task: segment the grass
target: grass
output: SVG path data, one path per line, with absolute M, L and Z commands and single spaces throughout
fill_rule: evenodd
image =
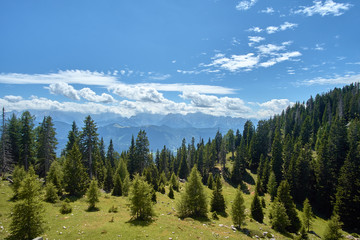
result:
M 103 193 L 97 206 L 99 211 L 87 211 L 88 207 L 84 197 L 69 203 L 72 207 L 72 213 L 64 215 L 60 213 L 61 201 L 54 204 L 44 202 L 45 212 L 44 216 L 47 223 L 47 229 L 43 236 L 44 238 L 53 239 L 170 239 L 249 239 L 255 235 L 262 237 L 264 231 L 274 235 L 276 239 L 288 239 L 294 236 L 290 234 L 280 234 L 271 229 L 268 217 L 268 212 L 270 208 L 270 196 L 265 196 L 266 204 L 264 224 L 260 224 L 249 217 L 249 211 L 254 191 L 255 185 L 247 183 L 244 184 L 248 191 L 243 194 L 245 202 L 247 215 L 245 223 L 242 227 L 242 231 L 233 231 L 231 228 L 232 222 L 230 212 L 231 204 L 235 195 L 235 189 L 227 183 L 223 181 L 223 192 L 226 202 L 228 216 L 218 214 L 219 219 L 215 220 L 211 219 L 212 213 L 208 214 L 209 219 L 198 219 L 186 218 L 181 221 L 176 214 L 176 202 L 180 199 L 180 194 L 174 190 L 175 197 L 174 201 L 167 196 L 169 190 L 166 186 L 166 194 L 157 193 L 157 203 L 153 206 L 156 214 L 153 221 L 147 222 L 132 220 L 127 206 L 128 202 L 128 197 L 116 197 Z M 11 209 L 14 204 L 10 199 L 13 194 L 8 182 L 0 181 L 0 226 L 4 226 L 0 231 L 0 239 L 4 239 L 8 236 Z M 312 230 L 317 234 L 309 234 L 310 239 L 318 239 L 317 235 L 322 237 L 326 224 L 326 220 L 316 217 L 314 221 Z M 206 187 L 209 202 L 210 202 L 211 190 Z M 249 172 L 249 176 L 256 180 L 256 175 Z M 117 212 L 109 211 L 112 208 L 117 208 Z M 250 236 L 248 236 L 243 232 L 247 232 Z M 180 184 L 182 189 L 184 184 Z

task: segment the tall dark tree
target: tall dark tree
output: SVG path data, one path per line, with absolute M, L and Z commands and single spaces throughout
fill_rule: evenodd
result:
M 46 116 L 48 117 L 44 117 L 43 121 L 37 129 L 37 167 L 38 173 L 40 177 L 45 177 L 49 169 L 51 164 L 56 158 L 56 154 L 55 149 L 56 151 L 57 140 L 55 136 L 56 134 L 53 122 L 51 116 Z
M 236 153 L 235 160 L 232 171 L 231 176 L 231 180 L 233 184 L 237 185 L 242 183 L 243 176 L 245 172 L 246 158 L 246 150 L 245 141 L 246 140 L 242 139 L 239 147 L 237 148 Z
M 236 147 L 235 146 L 235 140 L 234 131 L 231 129 L 229 129 L 226 135 L 227 145 L 227 151 L 232 153 L 232 160 L 234 160 L 234 155 Z
M 135 142 L 134 137 L 132 134 L 131 143 L 131 144 L 129 148 L 128 155 L 128 170 L 131 176 L 133 176 L 137 170 L 137 164 L 135 152 Z
M 92 179 L 94 170 L 93 167 L 93 158 L 96 151 L 96 149 L 98 145 L 98 137 L 97 128 L 96 124 L 90 115 L 85 118 L 84 122 L 84 126 L 80 135 L 79 142 L 80 150 L 82 154 L 84 162 L 90 177 L 90 179 Z
M 275 132 L 274 141 L 273 139 L 271 154 L 271 161 L 272 171 L 273 171 L 275 175 L 276 181 L 278 184 L 282 179 L 282 168 L 283 164 L 282 153 L 282 146 L 280 132 L 279 128 L 277 128 Z
M 66 145 L 66 153 L 69 153 L 72 149 L 72 148 L 75 143 L 78 144 L 79 138 L 79 131 L 75 121 L 73 121 L 72 125 L 72 129 L 69 131 L 68 136 L 68 141 Z
M 110 144 L 109 142 L 108 150 L 106 155 L 107 159 L 113 168 L 114 166 L 115 168 L 115 152 L 112 139 L 110 139 Z
M 152 159 L 150 159 L 149 152 L 149 143 L 145 130 L 140 130 L 138 134 L 136 139 L 135 150 L 135 161 L 136 165 L 135 172 L 140 173 L 142 173 L 145 168 L 145 167 L 149 166 L 152 161 Z
M 26 111 L 22 114 L 20 121 L 21 126 L 20 133 L 21 133 L 20 140 L 20 160 L 21 164 L 25 167 L 25 170 L 28 170 L 29 166 L 34 163 L 35 158 L 34 130 L 34 121 L 35 117 L 30 114 L 30 112 Z
M 9 172 L 12 170 L 13 166 L 13 159 L 11 145 L 10 139 L 9 132 L 5 119 L 5 110 L 3 107 L 2 118 L 2 122 L 1 137 L 0 142 L 1 146 L 0 153 L 0 175 L 1 177 L 3 173 Z
M 221 180 L 219 176 L 218 177 L 217 175 L 214 189 L 212 193 L 212 196 L 210 204 L 210 210 L 211 212 L 224 213 L 226 208 L 225 200 L 223 195 L 222 192 L 222 187 Z
M 15 114 L 12 114 L 11 118 L 9 119 L 7 127 L 8 131 L 10 144 L 11 154 L 11 158 L 15 164 L 19 163 L 20 159 L 20 151 L 21 145 L 20 147 L 21 130 L 21 126 L 19 118 L 18 120 Z
M 263 221 L 264 216 L 262 207 L 260 201 L 257 191 L 256 191 L 252 202 L 251 205 L 251 210 L 250 208 L 251 213 L 251 217 L 258 222 L 262 223 Z
M 187 151 L 185 137 L 182 142 L 182 145 L 180 151 L 180 165 L 178 174 L 179 178 L 184 179 L 186 179 L 188 174 L 189 174 L 189 169 L 187 159 Z
M 151 187 L 137 174 L 134 179 L 133 182 L 129 199 L 130 203 L 130 207 L 131 215 L 137 219 L 144 220 L 148 220 L 154 215 L 153 204 L 151 198 L 152 194 L 151 193 Z

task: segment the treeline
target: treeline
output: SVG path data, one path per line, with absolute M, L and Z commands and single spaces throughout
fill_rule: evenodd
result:
M 259 121 L 256 129 L 250 120 L 245 123 L 243 132 L 230 130 L 224 136 L 218 131 L 214 139 L 201 139 L 196 144 L 194 137 L 188 144 L 184 139 L 175 154 L 165 147 L 154 154 L 150 152 L 148 139 L 145 131 L 140 130 L 136 138 L 132 137 L 129 150 L 119 153 L 115 151 L 111 139 L 106 150 L 103 138 L 99 139 L 96 124 L 90 116 L 86 117 L 81 131 L 74 122 L 68 136 L 68 142 L 59 159 L 55 155 L 56 142 L 55 133 L 51 117 L 45 117 L 40 126 L 34 127 L 34 118 L 27 110 L 18 119 L 14 114 L 6 121 L 3 112 L 3 125 L 1 143 L 1 172 L 9 172 L 15 164 L 28 169 L 31 164 L 39 176 L 52 181 L 60 194 L 63 190 L 73 195 L 82 195 L 86 191 L 90 179 L 96 178 L 98 186 L 110 193 L 121 186 L 121 194 L 127 194 L 129 183 L 136 174 L 142 174 L 155 191 L 162 191 L 166 182 L 173 174 L 182 179 L 187 179 L 192 168 L 196 167 L 204 184 L 210 183 L 212 178 L 222 172 L 223 178 L 235 186 L 241 184 L 246 177 L 246 167 L 257 174 L 256 192 L 260 195 L 268 192 L 274 200 L 280 185 L 288 186 L 291 196 L 297 204 L 302 204 L 306 198 L 316 210 L 328 216 L 336 213 L 346 228 L 355 230 L 360 219 L 360 156 L 359 139 L 360 123 L 359 119 L 360 107 L 359 84 L 356 83 L 309 99 L 306 103 L 297 103 L 281 113 L 267 120 Z M 231 164 L 227 164 L 227 153 L 230 153 Z

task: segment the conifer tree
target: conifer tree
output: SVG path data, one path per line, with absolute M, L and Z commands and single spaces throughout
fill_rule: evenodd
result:
M 236 150 L 236 154 L 234 163 L 231 175 L 231 180 L 233 184 L 237 186 L 238 185 L 242 183 L 242 177 L 245 172 L 246 156 L 246 150 L 245 141 L 243 138 L 240 143 L 240 145 Z
M 113 196 L 122 196 L 122 182 L 119 174 L 116 174 L 114 180 L 114 187 L 112 193 Z
M 225 213 L 225 207 L 226 209 L 225 201 L 224 197 L 222 193 L 222 186 L 221 181 L 219 176 L 217 176 L 215 186 L 213 191 L 211 200 L 210 205 L 210 211 L 213 212 L 221 213 Z
M 9 146 L 11 150 L 10 153 L 10 157 L 12 160 L 14 164 L 15 164 L 19 163 L 20 155 L 20 148 L 21 126 L 19 118 L 18 120 L 15 114 L 13 113 L 11 117 L 8 122 L 7 127 L 8 134 L 9 138 Z
M 129 191 L 130 187 L 130 179 L 129 175 L 127 175 L 124 180 L 122 184 L 122 192 L 123 196 L 128 196 Z
M 309 240 L 309 237 L 307 231 L 306 231 L 304 226 L 303 225 L 300 231 L 300 235 L 296 236 L 295 239 L 296 240 Z
M 106 192 L 110 192 L 113 189 L 114 185 L 114 177 L 113 170 L 110 163 L 108 162 L 107 161 L 106 168 L 104 183 L 104 189 Z
M 278 189 L 277 196 L 278 201 L 282 203 L 286 209 L 286 213 L 289 218 L 290 222 L 290 225 L 286 229 L 290 232 L 296 232 L 300 230 L 301 224 L 300 220 L 297 214 L 295 205 L 290 194 L 290 190 L 289 185 L 286 181 L 282 181 Z
M 68 141 L 66 145 L 66 153 L 69 153 L 72 149 L 74 144 L 78 144 L 79 138 L 79 133 L 78 128 L 75 121 L 73 121 L 72 125 L 72 129 L 69 131 L 68 136 Z
M 50 168 L 48 174 L 46 178 L 47 183 L 52 183 L 56 189 L 59 196 L 62 194 L 63 182 L 63 170 L 61 166 L 58 161 L 57 162 L 56 160 L 51 163 Z
M 112 167 L 115 167 L 115 151 L 113 146 L 113 142 L 111 138 L 110 141 L 108 148 L 107 155 L 107 157 L 106 155 L 108 161 L 109 161 Z
M 5 121 L 5 108 L 3 107 L 2 121 L 1 136 L 0 142 L 1 146 L 0 151 L 0 177 L 1 175 L 2 177 L 3 173 L 7 173 L 9 172 L 13 169 L 13 165 L 14 163 L 12 153 L 11 144 L 8 127 Z
M 57 194 L 57 190 L 54 185 L 53 183 L 49 182 L 46 184 L 45 191 L 45 201 L 52 203 L 54 203 L 59 199 Z
M 209 189 L 214 189 L 214 185 L 213 187 L 214 183 L 213 174 L 211 173 L 209 173 L 209 176 L 207 181 L 207 185 Z
M 11 186 L 14 193 L 13 197 L 11 198 L 15 200 L 18 199 L 19 191 L 20 185 L 21 187 L 21 182 L 23 181 L 26 176 L 26 172 L 23 167 L 18 165 L 19 166 L 15 166 L 12 176 L 13 183 Z
M 208 212 L 206 196 L 204 191 L 204 187 L 202 183 L 200 174 L 197 170 L 196 164 L 191 171 L 190 176 L 189 174 L 188 182 L 186 183 L 184 192 L 181 195 L 181 199 L 178 203 L 177 207 L 180 217 L 206 217 Z
M 289 218 L 286 213 L 286 210 L 283 203 L 280 202 L 276 199 L 273 203 L 270 212 L 270 222 L 272 226 L 272 227 L 275 230 L 279 232 L 285 232 L 287 227 L 290 226 L 290 222 Z
M 253 200 L 251 204 L 251 210 L 250 208 L 251 213 L 251 217 L 258 222 L 262 223 L 263 221 L 264 216 L 262 207 L 260 201 L 259 196 L 258 198 L 258 194 L 255 190 L 255 194 Z
M 135 175 L 133 182 L 129 199 L 130 203 L 130 209 L 131 215 L 137 219 L 144 220 L 149 220 L 154 214 L 153 208 L 151 189 L 152 189 L 147 182 L 142 179 L 139 175 Z
M 141 174 L 144 170 L 144 169 L 152 163 L 152 159 L 150 159 L 149 154 L 149 141 L 146 134 L 145 130 L 140 130 L 137 136 L 135 146 L 135 172 Z
M 44 209 L 39 198 L 39 192 L 41 188 L 40 184 L 36 178 L 33 169 L 30 168 L 25 178 L 21 183 L 19 191 L 19 199 L 20 201 L 15 204 L 12 210 L 10 229 L 11 234 L 9 239 L 32 239 L 38 236 L 44 232 L 45 227 L 45 223 L 44 219 L 43 214 Z
M 24 166 L 26 171 L 28 170 L 30 165 L 34 163 L 35 148 L 34 139 L 34 120 L 35 116 L 31 116 L 30 112 L 26 111 L 22 114 L 20 121 L 21 126 L 20 131 L 20 163 Z
M 267 184 L 267 191 L 270 195 L 271 197 L 271 201 L 273 201 L 276 195 L 277 191 L 277 187 L 276 178 L 274 173 L 273 170 L 270 174 L 269 181 Z
M 172 185 L 170 185 L 169 190 L 168 196 L 170 199 L 174 199 L 174 193 Z
M 303 204 L 303 224 L 308 233 L 310 230 L 311 225 L 312 227 L 313 215 L 312 209 L 310 203 L 308 199 L 306 199 Z
M 328 222 L 327 226 L 325 230 L 324 236 L 324 240 L 335 240 L 342 239 L 341 229 L 342 225 L 342 224 L 338 215 L 334 214 Z
M 74 144 L 72 149 L 70 152 L 66 157 L 63 170 L 64 172 L 64 183 L 65 191 L 69 192 L 70 195 L 77 196 L 82 196 L 86 191 L 88 184 L 88 176 L 83 165 L 81 161 L 82 157 L 77 144 Z
M 244 222 L 245 220 L 245 209 L 244 200 L 240 187 L 238 187 L 236 191 L 235 199 L 234 199 L 231 210 L 232 220 L 234 224 L 239 229 Z
M 180 155 L 180 165 L 178 173 L 179 178 L 184 179 L 186 179 L 188 175 L 189 171 L 189 169 L 187 159 L 187 152 L 185 143 L 185 139 L 183 139 L 182 148 L 181 146 Z
M 282 179 L 282 167 L 283 163 L 282 154 L 282 148 L 280 132 L 279 128 L 277 128 L 275 132 L 274 141 L 273 139 L 271 154 L 271 161 L 272 171 L 274 172 L 276 180 L 276 182 L 280 182 Z
M 178 191 L 179 191 L 179 181 L 178 181 L 176 176 L 175 173 L 172 173 L 170 180 L 170 185 L 172 186 L 173 190 Z
M 88 210 L 92 210 L 96 209 L 96 203 L 99 202 L 100 192 L 98 188 L 98 185 L 97 180 L 93 179 L 91 182 L 86 194 L 87 200 L 87 201 L 89 204 Z

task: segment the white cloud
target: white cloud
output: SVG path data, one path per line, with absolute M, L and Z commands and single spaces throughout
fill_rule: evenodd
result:
M 208 94 L 233 94 L 235 93 L 235 89 L 225 87 L 221 86 L 211 85 L 207 85 L 185 84 L 179 84 L 181 83 L 173 84 L 169 84 L 149 83 L 146 83 L 142 84 L 137 84 L 137 86 L 147 87 L 156 89 L 157 91 L 176 92 L 184 92 L 195 91 L 199 93 Z
M 134 85 L 118 84 L 112 86 L 108 88 L 110 90 L 121 97 L 133 100 L 135 100 L 143 102 L 151 102 L 156 103 L 163 102 L 165 99 L 162 93 L 159 93 L 156 89 L 149 87 L 138 86 Z
M 238 70 L 245 69 L 250 69 L 254 67 L 258 64 L 259 60 L 259 56 L 255 56 L 253 53 L 249 53 L 245 55 L 233 55 L 229 58 L 225 57 L 215 59 L 209 66 L 216 66 L 233 72 Z
M 117 101 L 110 95 L 105 93 L 103 93 L 100 95 L 98 95 L 93 91 L 89 88 L 84 88 L 78 91 L 80 96 L 85 99 L 92 102 L 95 102 L 108 103 Z
M 324 78 L 321 77 L 308 80 L 301 81 L 296 83 L 296 85 L 305 85 L 309 86 L 316 85 L 327 85 L 346 84 L 350 84 L 356 82 L 360 82 L 360 74 L 356 74 L 352 75 L 348 74 L 343 76 L 335 75 L 334 77 Z
M 301 6 L 299 10 L 298 10 L 293 13 L 299 14 L 303 14 L 308 16 L 312 16 L 316 14 L 318 14 L 322 16 L 331 15 L 335 16 L 339 16 L 345 13 L 352 5 L 348 3 L 337 3 L 332 0 L 328 0 L 324 1 L 313 1 L 314 5 L 306 7 L 305 6 Z
M 321 51 L 325 50 L 324 49 L 323 45 L 325 44 L 316 44 L 314 50 Z
M 239 10 L 247 10 L 251 8 L 257 1 L 258 0 L 244 0 L 242 1 L 241 1 L 237 4 L 236 9 Z
M 260 41 L 264 41 L 265 39 L 264 37 L 258 36 L 248 36 L 250 42 L 249 45 L 250 47 L 254 45 L 254 43 L 259 43 Z
M 247 31 L 259 33 L 263 31 L 264 30 L 258 27 L 253 27 L 247 30 Z
M 50 86 L 45 88 L 49 89 L 50 93 L 53 94 L 58 95 L 62 95 L 71 99 L 76 100 L 80 100 L 80 97 L 77 90 L 74 89 L 74 87 L 68 84 L 63 82 L 58 82 L 60 83 L 56 83 L 50 84 Z
M 259 109 L 256 114 L 257 118 L 261 119 L 262 118 L 266 118 L 272 116 L 276 114 L 280 114 L 281 112 L 289 106 L 293 105 L 294 103 L 291 102 L 287 99 L 273 99 L 271 100 L 257 105 L 261 106 L 260 107 L 260 111 Z
M 271 14 L 275 12 L 273 8 L 271 7 L 267 7 L 265 10 L 261 10 L 261 13 Z
M 116 77 L 112 75 L 107 74 L 100 72 L 95 72 L 80 70 L 68 70 L 64 71 L 60 71 L 56 73 L 42 74 L 31 74 L 9 73 L 0 73 L 0 83 L 13 84 L 53 84 L 61 82 L 71 84 L 78 84 L 91 85 L 106 86 L 114 84 L 117 82 Z
M 277 32 L 280 31 L 284 31 L 288 29 L 292 29 L 298 26 L 298 24 L 287 22 L 285 22 L 279 26 L 270 26 L 266 28 L 266 30 L 268 34 L 272 34 Z
M 154 80 L 162 81 L 167 79 L 171 77 L 171 75 L 169 74 L 155 74 L 151 73 L 149 77 L 149 79 Z
M 21 101 L 23 98 L 21 96 L 7 95 L 8 96 L 4 96 L 4 99 L 9 102 L 15 103 Z
M 261 45 L 257 47 L 255 47 L 259 50 L 260 54 L 267 55 L 273 55 L 277 54 L 277 52 L 284 50 L 285 50 L 285 46 L 282 45 L 280 46 L 272 44 L 268 44 L 264 45 Z

